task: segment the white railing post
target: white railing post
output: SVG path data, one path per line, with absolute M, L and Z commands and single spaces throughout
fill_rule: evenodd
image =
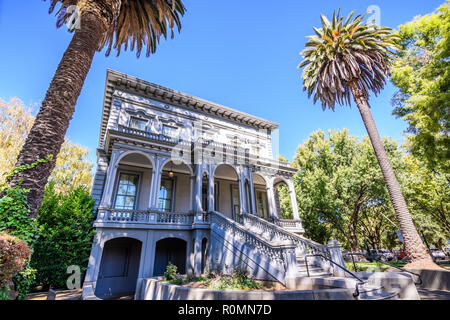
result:
M 341 249 L 341 244 L 336 240 L 330 240 L 327 245 L 328 250 L 330 254 L 330 259 L 335 263 L 341 266 L 345 267 L 345 263 L 343 257 Z M 339 276 L 341 276 L 345 274 L 342 269 L 339 268 L 334 265 L 333 264 L 334 275 Z

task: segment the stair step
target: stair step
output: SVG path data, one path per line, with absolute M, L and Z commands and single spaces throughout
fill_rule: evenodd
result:
M 373 295 L 360 294 L 360 295 L 358 298 L 358 300 L 398 300 L 398 294 L 394 292 L 395 293 L 390 292 L 386 292 L 382 291 L 384 292 L 380 292 Z

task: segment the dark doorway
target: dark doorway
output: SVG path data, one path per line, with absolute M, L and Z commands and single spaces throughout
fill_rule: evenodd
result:
M 136 288 L 140 261 L 142 242 L 137 240 L 129 238 L 116 238 L 105 243 L 102 256 L 95 293 L 96 296 L 103 299 L 110 299 L 125 296 L 134 295 Z
M 161 240 L 156 243 L 155 255 L 154 270 L 154 276 L 163 276 L 167 266 L 170 262 L 177 266 L 177 273 L 182 274 L 186 274 L 186 256 L 187 242 L 183 240 L 175 238 L 170 238 Z
M 203 238 L 202 243 L 202 248 L 201 255 L 202 253 L 201 260 L 201 272 L 204 273 L 205 273 L 206 265 L 206 261 L 208 254 L 208 240 L 207 238 Z

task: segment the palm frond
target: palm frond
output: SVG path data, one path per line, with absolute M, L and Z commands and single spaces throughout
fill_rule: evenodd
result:
M 181 18 L 185 13 L 186 10 L 181 0 L 122 0 L 119 13 L 112 22 L 103 39 L 99 45 L 99 51 L 107 46 L 106 55 L 108 56 L 114 48 L 119 56 L 122 50 L 135 50 L 138 58 L 145 47 L 147 56 L 155 52 L 161 37 L 167 39 L 170 31 L 170 38 L 174 37 L 174 29 L 181 30 Z M 71 15 L 68 9 L 71 6 L 83 4 L 83 7 L 79 7 L 81 14 L 85 11 L 90 9 L 89 6 L 90 1 L 80 0 L 51 0 L 49 13 L 54 12 L 59 3 L 60 7 L 56 10 L 57 22 L 57 27 L 60 27 L 67 23 Z M 91 1 L 97 6 L 104 9 L 109 9 L 110 1 L 102 0 Z
M 356 80 L 360 88 L 368 97 L 370 92 L 378 94 L 384 87 L 392 61 L 392 56 L 399 47 L 397 43 L 398 39 L 393 34 L 393 29 L 386 27 L 380 27 L 362 22 L 367 14 L 355 16 L 355 10 L 344 20 L 339 11 L 334 13 L 330 22 L 324 15 L 321 15 L 322 28 L 313 28 L 315 34 L 307 37 L 308 41 L 301 53 L 303 59 L 297 68 L 304 68 L 302 75 L 303 81 L 303 89 L 308 92 L 309 97 L 314 96 L 314 103 L 320 100 L 324 109 L 329 108 L 334 110 L 336 103 L 342 105 L 351 103 L 351 92 L 348 82 Z

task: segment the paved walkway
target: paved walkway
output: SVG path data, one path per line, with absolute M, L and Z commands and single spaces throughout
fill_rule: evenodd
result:
M 450 300 L 450 292 L 448 291 L 431 290 L 429 289 L 417 288 L 417 290 L 422 301 L 423 300 Z
M 82 290 L 69 290 L 65 291 L 57 291 L 56 294 L 55 300 L 80 300 L 81 298 L 81 294 Z M 26 300 L 47 300 L 47 297 L 48 293 L 46 292 L 41 292 L 43 293 L 38 293 L 28 294 L 26 298 Z

